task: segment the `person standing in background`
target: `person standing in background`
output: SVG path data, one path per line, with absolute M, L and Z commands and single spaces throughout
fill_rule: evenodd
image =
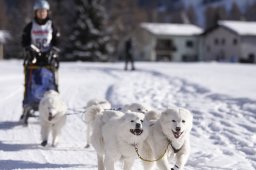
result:
M 125 44 L 125 66 L 124 70 L 128 70 L 128 63 L 131 62 L 131 70 L 135 70 L 134 61 L 133 55 L 132 52 L 132 40 L 130 39 L 128 39 Z

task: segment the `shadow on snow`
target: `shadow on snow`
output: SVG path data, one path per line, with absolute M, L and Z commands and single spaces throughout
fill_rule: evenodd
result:
M 46 163 L 40 163 L 28 161 L 14 160 L 0 160 L 0 169 L 10 170 L 13 169 L 34 169 L 51 168 L 68 168 L 84 166 L 85 165 L 79 164 L 64 164 Z

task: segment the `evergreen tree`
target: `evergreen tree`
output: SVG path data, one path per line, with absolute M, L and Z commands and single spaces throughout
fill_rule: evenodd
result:
M 69 55 L 68 57 L 74 57 L 77 59 L 84 61 L 108 61 L 108 55 L 111 51 L 111 46 L 110 44 L 111 38 L 109 29 L 107 29 L 106 22 L 107 16 L 105 10 L 103 6 L 103 0 L 74 0 L 75 10 L 75 14 L 74 25 L 70 39 L 71 44 L 70 46 L 71 56 Z
M 245 19 L 249 21 L 256 21 L 255 11 L 256 9 L 256 2 L 253 3 L 247 7 L 247 11 L 246 9 L 244 16 L 245 14 Z
M 216 8 L 212 7 L 208 7 L 206 10 L 205 14 L 206 18 L 205 19 L 205 23 L 206 29 L 208 29 L 213 27 L 217 25 L 219 20 L 226 20 L 227 18 L 227 13 L 224 7 L 218 7 Z
M 70 36 L 72 32 L 72 28 L 70 24 L 71 23 L 73 23 L 75 14 L 75 11 L 69 9 L 73 9 L 74 7 L 74 2 L 72 1 L 51 0 L 50 0 L 49 1 L 51 8 L 51 16 L 53 19 L 55 25 L 60 33 L 60 47 L 62 52 L 60 56 L 62 56 L 60 58 L 61 60 L 65 59 L 64 54 L 66 52 L 72 53 L 69 51 L 68 50 L 71 45 L 72 46 L 68 37 Z
M 229 17 L 230 20 L 240 20 L 242 16 L 242 14 L 240 10 L 240 9 L 236 3 L 237 2 L 233 2 L 230 12 Z
M 219 16 L 218 18 L 218 14 L 216 14 L 216 12 L 215 8 L 214 8 L 210 6 L 206 8 L 205 13 L 205 28 L 208 29 L 213 27 L 216 26 L 217 22 L 216 24 L 216 20 L 218 20 Z

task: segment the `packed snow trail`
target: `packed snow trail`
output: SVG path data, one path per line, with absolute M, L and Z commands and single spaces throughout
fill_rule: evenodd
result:
M 62 63 L 60 70 L 60 89 L 61 95 L 70 109 L 78 110 L 84 107 L 87 101 L 94 98 L 106 98 L 112 103 L 115 108 L 131 102 L 140 102 L 152 107 L 160 112 L 168 107 L 175 106 L 185 107 L 192 111 L 194 118 L 194 123 L 191 136 L 192 152 L 185 170 L 218 170 L 222 169 L 229 170 L 252 170 L 256 169 L 256 137 L 255 133 L 256 129 L 256 108 L 254 100 L 246 98 L 236 98 L 221 94 L 214 93 L 207 88 L 183 78 L 174 76 L 170 74 L 171 70 L 167 70 L 159 69 L 157 63 L 152 67 L 145 64 L 141 65 L 141 69 L 133 72 L 126 72 L 122 70 L 123 64 Z M 44 148 L 39 145 L 40 141 L 39 127 L 38 120 L 34 118 L 29 119 L 29 127 L 24 127 L 16 123 L 21 113 L 21 107 L 23 95 L 23 76 L 21 62 L 17 61 L 0 62 L 0 93 L 1 97 L 0 104 L 0 169 L 73 169 L 97 170 L 97 164 L 96 153 L 93 148 L 84 149 L 86 138 L 85 132 L 86 127 L 79 113 L 73 115 L 69 115 L 67 123 L 63 130 L 59 146 L 55 148 L 48 147 Z M 141 162 L 137 159 L 133 169 L 142 169 Z M 118 169 L 121 169 L 121 165 L 117 164 Z
M 135 73 L 124 79 L 112 88 L 117 90 L 113 92 L 112 102 L 117 102 L 119 106 L 130 101 L 138 101 L 142 103 L 146 103 L 154 108 L 162 110 L 167 107 L 176 106 L 185 107 L 192 111 L 194 118 L 194 126 L 192 132 L 192 149 L 193 153 L 188 164 L 188 169 L 203 169 L 201 170 L 216 169 L 254 169 L 256 166 L 255 161 L 256 145 L 255 140 L 256 124 L 255 114 L 256 110 L 255 105 L 255 101 L 247 99 L 236 99 L 220 94 L 213 94 L 208 90 L 195 84 L 193 84 L 179 78 L 169 77 L 166 75 L 158 72 L 142 71 L 139 78 Z M 124 91 L 128 86 L 131 90 L 130 94 Z M 205 148 L 198 148 L 198 146 L 208 146 Z M 204 158 L 197 162 L 198 157 Z M 219 164 L 224 160 L 225 164 Z M 136 82 L 130 80 L 135 78 Z

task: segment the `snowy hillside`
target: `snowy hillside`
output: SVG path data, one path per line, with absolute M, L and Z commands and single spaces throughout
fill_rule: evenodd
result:
M 175 63 L 136 63 L 138 70 L 133 72 L 123 72 L 124 63 L 61 63 L 60 74 L 60 93 L 70 109 L 80 109 L 85 106 L 87 101 L 94 98 L 107 98 L 115 107 L 134 102 L 140 102 L 160 111 L 174 105 L 187 108 L 192 111 L 194 119 L 191 137 L 192 152 L 185 170 L 256 170 L 256 76 L 256 65 L 225 64 L 211 63 L 193 63 L 189 64 Z M 67 124 L 63 130 L 59 146 L 55 148 L 48 147 L 43 148 L 39 145 L 40 141 L 38 120 L 34 118 L 29 119 L 29 127 L 23 127 L 17 123 L 22 110 L 23 86 L 23 73 L 21 61 L 0 61 L 0 143 L 0 170 L 21 169 L 27 169 L 52 170 L 56 169 L 69 170 L 97 170 L 96 154 L 93 148 L 84 149 L 86 137 L 85 133 L 86 127 L 79 114 L 68 116 Z M 143 168 L 138 159 L 134 165 L 134 169 L 139 170 Z M 117 169 L 122 169 L 119 163 Z

